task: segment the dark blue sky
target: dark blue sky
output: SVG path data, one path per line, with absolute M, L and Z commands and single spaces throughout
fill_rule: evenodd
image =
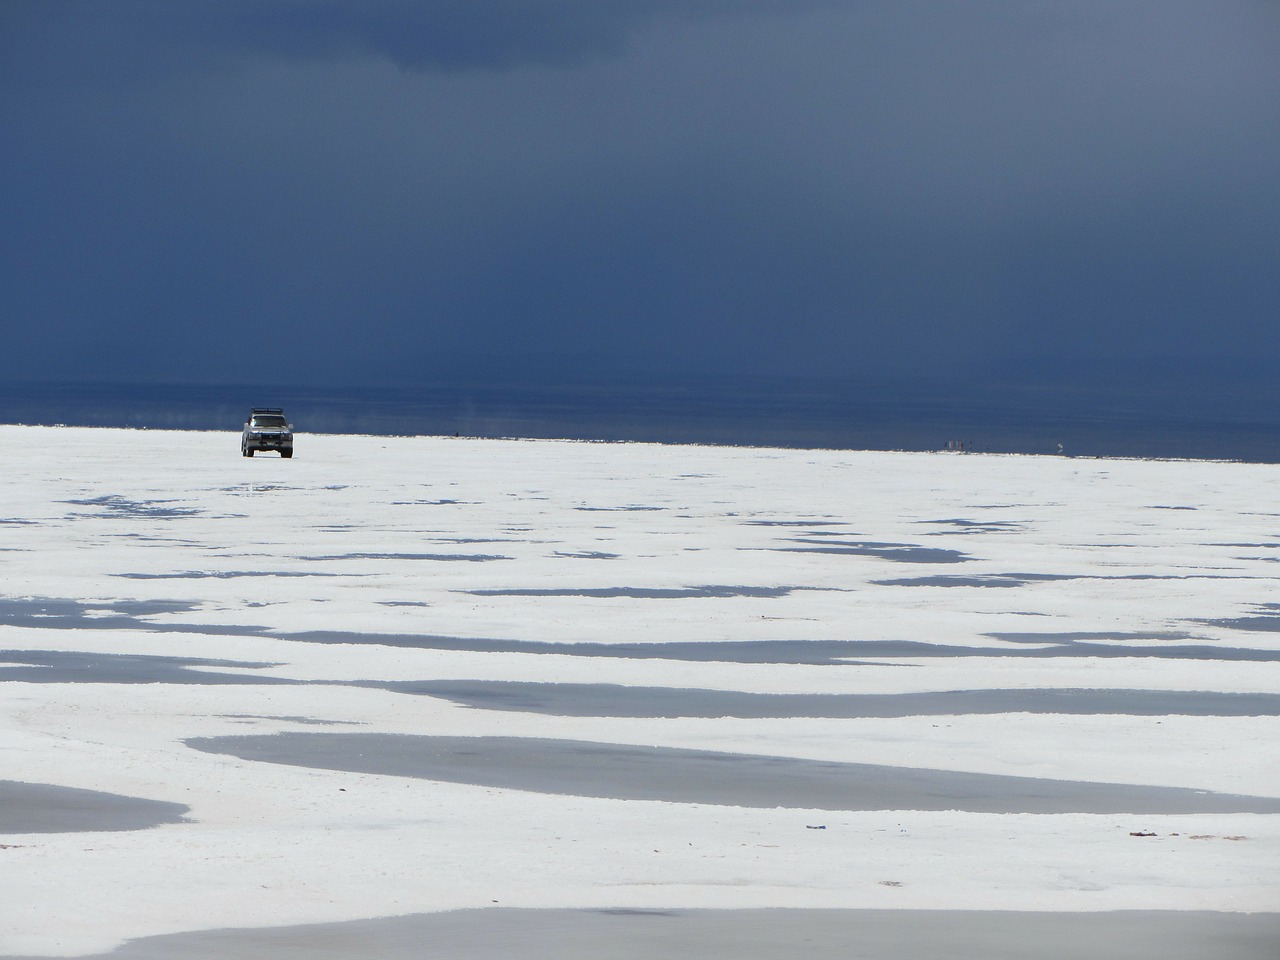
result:
M 1271 0 L 867 0 L 182 0 L 0 0 L 0 313 L 5 331 L 0 376 L 23 379 L 418 385 L 452 374 L 553 380 L 586 376 L 765 374 L 863 377 L 1070 378 L 1204 375 L 1225 382 L 1270 376 L 1280 349 L 1280 4 Z

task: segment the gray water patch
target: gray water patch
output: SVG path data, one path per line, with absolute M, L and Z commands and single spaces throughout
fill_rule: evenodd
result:
M 46 784 L 0 780 L 0 834 L 53 833 L 98 831 L 126 831 L 146 829 L 160 825 L 185 822 L 189 807 L 181 804 Z
M 158 544 L 171 545 L 176 544 L 188 546 L 201 546 L 200 541 L 187 538 L 157 536 L 131 531 L 108 534 L 113 538 L 120 539 L 127 539 L 146 544 Z M 215 550 L 225 550 L 230 548 L 224 547 L 214 547 Z M 224 517 L 239 518 L 239 515 L 224 515 Z
M 1243 631 L 1262 632 L 1280 632 L 1280 603 L 1265 602 L 1250 605 L 1255 612 L 1251 615 L 1233 618 L 1206 619 L 1193 622 Z
M 511 588 L 460 590 L 455 592 L 476 596 L 543 597 L 578 597 L 602 599 L 646 599 L 733 598 L 738 597 L 771 598 L 784 597 L 797 590 L 817 590 L 821 588 L 790 586 L 764 587 L 717 585 L 705 585 L 677 588 L 648 588 L 626 587 L 591 588 Z
M 1027 633 L 994 633 L 986 635 L 1003 643 L 1034 645 L 1021 649 L 1004 646 L 957 646 L 914 641 L 850 640 L 776 640 L 627 643 L 553 642 L 424 634 L 382 634 L 347 631 L 278 632 L 256 625 L 155 622 L 141 618 L 149 615 L 191 612 L 202 606 L 198 602 L 171 600 L 76 601 L 63 598 L 0 598 L 0 625 L 67 630 L 124 630 L 221 636 L 268 637 L 281 640 L 331 644 L 363 644 L 466 652 L 543 654 L 630 659 L 659 659 L 689 662 L 769 663 L 847 665 L 898 658 L 973 657 L 1130 657 L 1269 662 L 1280 662 L 1280 651 L 1205 644 L 1161 646 L 1124 644 L 1124 640 L 1192 640 L 1193 634 L 1179 632 Z M 418 601 L 385 601 L 391 603 L 418 605 Z
M 932 531 L 926 535 L 932 536 L 947 535 L 955 533 L 969 534 L 982 533 L 999 533 L 1014 532 L 1026 529 L 1025 525 L 1019 522 L 1011 521 L 981 521 L 956 518 L 938 520 L 918 521 L 918 523 L 953 527 L 953 530 L 939 531 Z
M 1184 659 L 1271 662 L 1280 662 L 1280 651 L 1198 645 L 1165 647 L 1135 646 L 1101 643 L 1054 643 L 1052 634 L 1039 635 L 1044 646 L 1024 648 L 944 645 L 916 641 L 792 640 L 656 642 L 642 643 L 555 642 L 407 634 L 371 634 L 331 631 L 309 631 L 296 633 L 270 633 L 271 638 L 304 642 L 354 644 L 367 643 L 389 646 L 469 652 L 539 654 L 687 662 L 770 663 L 847 666 L 872 665 L 889 666 L 895 658 L 1007 657 L 1012 658 L 1062 658 L 1067 657 Z M 269 635 L 261 631 L 248 635 Z
M 1145 581 L 1238 580 L 1252 579 L 1272 582 L 1273 578 L 1253 577 L 1213 574 L 1192 574 L 1172 575 L 1150 574 L 1120 575 L 1099 575 L 1024 573 L 1003 573 L 964 576 L 947 575 L 879 580 L 872 581 L 875 585 L 891 586 L 986 587 L 1019 587 L 1035 582 L 1090 580 L 1097 581 Z
M 830 520 L 760 520 L 756 519 L 743 521 L 746 525 L 773 527 L 807 527 L 830 526 L 847 526 L 847 522 Z
M 365 560 L 455 561 L 470 562 L 484 562 L 514 559 L 504 555 L 440 553 L 349 553 L 345 554 L 318 556 L 302 556 L 297 559 L 308 561 Z
M 1016 588 L 1021 587 L 1032 581 L 1002 574 L 990 575 L 944 575 L 878 580 L 871 581 L 872 584 L 882 586 L 915 586 L 938 587 Z
M 1280 694 L 1124 689 L 998 689 L 867 695 L 765 694 L 683 688 L 501 681 L 442 681 L 363 682 L 359 684 L 405 693 L 438 697 L 473 708 L 580 717 L 677 718 L 893 718 L 897 717 L 1023 713 L 1073 715 L 1186 716 L 1280 716 Z
M 446 536 L 429 538 L 431 542 L 459 544 L 517 543 L 528 543 L 533 542 L 526 539 L 516 538 L 506 538 L 488 537 L 484 538 L 474 537 L 458 537 Z
M 974 558 L 958 550 L 941 548 L 931 548 L 908 544 L 823 540 L 812 538 L 793 538 L 788 542 L 811 545 L 807 546 L 770 548 L 779 552 L 864 556 L 904 563 L 923 564 L 948 564 L 965 562 Z
M 201 668 L 233 668 L 241 670 L 262 669 L 279 665 L 275 663 L 70 651 L 2 650 L 0 654 L 0 681 L 40 683 L 183 684 L 217 685 L 236 684 L 289 684 L 301 682 L 282 678 L 241 673 L 220 673 Z
M 998 573 L 996 574 L 948 575 L 880 580 L 872 581 L 875 585 L 892 586 L 982 587 L 993 588 L 1019 587 L 1036 582 L 1047 582 L 1089 579 L 1142 579 L 1138 577 L 1096 577 L 1066 574 L 1024 573 Z
M 1151 574 L 1106 576 L 1079 576 L 1074 579 L 1116 580 L 1121 581 L 1167 581 L 1190 580 L 1258 580 L 1274 583 L 1275 577 L 1241 576 L 1229 574 L 1196 574 L 1169 575 Z M 1228 569 L 1222 567 L 1208 569 Z
M 627 505 L 625 506 L 608 507 L 578 506 L 572 509 L 583 512 L 650 512 L 663 511 L 669 508 L 660 506 L 644 505 Z
M 112 601 L 108 604 L 44 598 L 22 599 L 0 598 L 0 625 L 62 630 L 131 630 L 150 632 L 200 634 L 214 636 L 263 636 L 268 634 L 268 628 L 248 625 L 199 624 L 147 621 L 138 617 L 152 614 L 187 612 L 197 609 L 201 604 L 184 601 Z M 138 611 L 136 616 L 120 611 Z
M 1144 640 L 1178 641 L 1192 639 L 1195 635 L 1181 631 L 1124 632 L 1110 631 L 1027 632 L 998 632 L 985 633 L 983 635 L 1006 643 L 1073 645 L 1083 643 L 1094 643 L 1115 641 Z
M 1142 633 L 1104 632 L 995 632 L 984 635 L 1006 643 L 1048 645 L 1035 648 L 1034 656 L 1109 658 L 1113 657 L 1268 662 L 1280 662 L 1280 651 L 1233 647 L 1207 643 L 1186 644 L 1178 643 L 1167 646 L 1153 646 L 1151 640 L 1179 641 L 1193 639 L 1194 635 L 1175 631 Z M 1148 642 L 1133 645 L 1125 644 L 1127 640 Z M 1021 655 L 1006 652 L 995 655 Z
M 1249 616 L 1247 617 L 1200 620 L 1196 622 L 1214 626 L 1224 627 L 1236 630 L 1258 632 L 1280 632 L 1280 616 Z
M 392 501 L 392 505 L 428 505 L 433 506 L 456 505 L 475 505 L 479 502 L 469 501 L 462 501 L 454 499 L 441 499 L 427 500 L 410 500 Z
M 598 551 L 582 551 L 578 552 L 562 551 L 555 551 L 552 555 L 556 557 L 567 558 L 602 560 L 611 560 L 620 558 L 620 554 Z
M 314 571 L 182 571 L 165 573 L 145 573 L 131 572 L 110 574 L 115 577 L 136 580 L 188 580 L 213 579 L 270 578 L 341 577 L 366 577 L 372 574 Z
M 220 717 L 233 720 L 241 720 L 249 722 L 266 721 L 295 723 L 302 725 L 329 726 L 363 726 L 361 721 L 350 721 L 332 720 L 301 716 L 236 714 L 224 714 Z
M 1273 960 L 1280 937 L 1280 914 L 1174 911 L 1041 912 L 961 910 L 709 909 L 519 909 L 490 908 L 283 927 L 209 930 L 134 939 L 111 951 L 78 958 L 82 960 L 225 960 L 229 957 L 300 960 L 567 960 L 645 960 L 666 956 L 683 960 L 780 960 L 787 957 L 808 960 L 1027 960 L 1081 960 L 1085 958 L 1123 958 L 1127 960 Z M 5 960 L 36 960 L 9 955 Z
M 857 655 L 860 641 L 719 641 L 620 643 L 534 641 L 492 638 L 464 638 L 444 635 L 378 634 L 331 631 L 307 631 L 287 634 L 271 634 L 273 639 L 335 644 L 373 644 L 398 647 L 483 653 L 541 654 L 593 658 L 664 660 L 687 662 L 775 663 L 831 665 L 849 665 L 858 663 L 847 658 Z M 920 649 L 939 649 L 930 644 L 917 644 Z M 898 653 L 903 657 L 916 654 Z
M 184 741 L 194 749 L 255 761 L 367 774 L 401 776 L 494 788 L 586 797 L 771 808 L 782 807 L 821 810 L 950 810 L 991 813 L 1122 813 L 1171 814 L 1243 812 L 1280 814 L 1280 799 L 1221 794 L 1189 789 L 1043 779 L 867 764 L 814 761 L 786 757 L 520 737 L 443 737 L 383 734 L 290 732 L 265 736 L 197 738 Z
M 87 499 L 74 499 L 61 502 L 73 505 L 99 508 L 101 515 L 116 517 L 147 519 L 172 519 L 199 515 L 203 511 L 189 507 L 176 507 L 168 505 L 179 501 L 164 500 L 134 501 L 118 495 L 108 495 Z M 73 516 L 85 516 L 88 514 L 73 514 Z
M 155 626 L 137 618 L 155 614 L 188 613 L 198 609 L 200 604 L 196 602 L 171 600 L 113 600 L 100 602 L 41 597 L 0 597 L 0 625 L 8 626 L 74 629 L 91 627 L 99 629 L 147 629 Z

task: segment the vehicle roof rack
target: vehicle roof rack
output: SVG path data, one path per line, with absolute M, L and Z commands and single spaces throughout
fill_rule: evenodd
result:
M 279 407 L 253 407 L 251 410 L 251 415 L 262 414 L 283 414 L 283 408 Z

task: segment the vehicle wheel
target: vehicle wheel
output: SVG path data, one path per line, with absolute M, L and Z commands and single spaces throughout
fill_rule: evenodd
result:
M 282 458 L 292 458 L 293 454 L 292 449 L 282 449 L 280 454 Z
M 251 448 L 245 448 L 242 452 L 245 457 L 254 457 L 254 450 Z

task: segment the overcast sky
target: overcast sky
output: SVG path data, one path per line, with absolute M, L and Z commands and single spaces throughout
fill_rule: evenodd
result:
M 332 384 L 425 383 L 446 374 L 535 378 L 672 374 L 1052 376 L 1065 371 L 1208 368 L 1230 377 L 1271 369 L 1280 353 L 1280 4 L 1273 0 L 492 0 L 0 0 L 0 374 L 15 378 Z

